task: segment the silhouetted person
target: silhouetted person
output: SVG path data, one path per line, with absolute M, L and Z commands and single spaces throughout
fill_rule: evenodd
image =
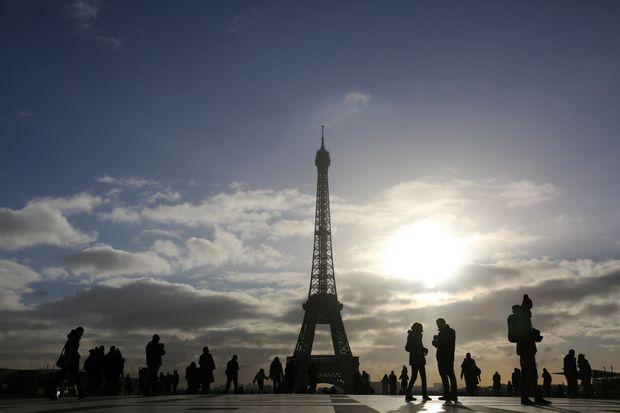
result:
M 572 348 L 568 353 L 563 360 L 563 370 L 567 383 L 568 398 L 575 398 L 579 396 L 578 389 L 578 375 L 577 364 L 575 354 L 575 352 Z
M 382 379 L 381 378 L 382 394 L 384 395 L 388 395 L 389 381 L 388 375 L 386 374 L 385 373 Z
M 172 394 L 176 395 L 179 382 L 179 375 L 177 370 L 174 370 L 172 376 Z
M 496 371 L 493 376 L 492 378 L 493 384 L 493 391 L 495 397 L 500 396 L 501 390 L 501 378 L 500 374 Z
M 166 393 L 166 377 L 163 372 L 159 373 L 157 384 L 158 382 L 158 387 L 156 391 L 157 394 L 165 395 Z
M 478 396 L 478 384 L 480 380 L 481 371 L 476 364 L 475 360 L 472 358 L 470 353 L 468 352 L 461 365 L 461 369 L 460 378 L 465 379 L 466 387 L 466 394 L 469 396 Z
M 58 385 L 63 379 L 68 379 L 74 386 L 79 397 L 87 396 L 81 386 L 79 377 L 80 361 L 79 346 L 84 330 L 81 326 L 71 330 L 67 336 L 67 340 L 56 364 L 61 370 L 58 374 L 54 374 L 50 380 L 46 391 L 48 399 L 56 399 L 57 395 L 56 393 Z
M 200 378 L 202 389 L 202 394 L 208 394 L 210 387 L 211 383 L 214 382 L 214 375 L 213 373 L 216 368 L 213 357 L 210 353 L 208 348 L 209 347 L 205 346 L 201 355 L 199 359 L 200 373 Z
M 541 342 L 543 338 L 538 330 L 532 327 L 531 317 L 532 317 L 531 311 L 533 303 L 527 294 L 524 294 L 522 304 L 513 306 L 513 313 L 509 316 L 507 321 L 509 333 L 508 335 L 509 341 L 516 343 L 516 353 L 520 356 L 521 376 L 520 390 L 521 396 L 521 403 L 525 405 L 531 405 L 535 404 L 548 405 L 552 403 L 543 398 L 537 383 L 538 379 L 538 375 L 535 358 L 537 350 L 536 343 Z M 533 395 L 535 399 L 533 403 L 528 397 Z
M 514 368 L 514 370 L 512 374 L 512 383 L 514 387 L 514 391 L 513 395 L 516 396 L 520 396 L 520 391 L 521 373 L 520 369 L 516 368 Z
M 423 346 L 422 338 L 423 336 L 423 327 L 421 323 L 415 322 L 411 327 L 407 334 L 407 341 L 404 349 L 409 353 L 409 363 L 411 367 L 411 379 L 406 390 L 405 401 L 411 401 L 416 400 L 411 393 L 419 372 L 422 388 L 422 395 L 424 400 L 430 400 L 427 393 L 427 381 L 425 367 L 426 362 L 425 358 L 429 350 Z
M 436 354 L 439 373 L 441 377 L 443 386 L 443 396 L 439 399 L 441 400 L 458 402 L 456 377 L 454 371 L 455 334 L 455 331 L 447 324 L 443 318 L 439 318 L 436 322 L 438 329 L 438 334 L 434 336 L 432 344 L 437 348 Z
M 388 378 L 389 380 L 389 394 L 392 395 L 396 395 L 397 393 L 398 379 L 393 370 L 392 370 Z
M 407 394 L 409 378 L 408 373 L 407 366 L 403 365 L 399 379 L 401 383 L 401 390 L 402 394 Z
M 513 393 L 514 388 L 512 382 L 510 381 L 508 381 L 506 385 L 506 389 L 508 396 L 511 396 Z
M 150 379 L 147 391 L 147 395 L 156 393 L 159 386 L 157 380 L 159 370 L 162 364 L 162 357 L 165 353 L 164 344 L 160 342 L 160 338 L 158 334 L 154 334 L 151 341 L 147 344 L 145 354 L 146 352 L 146 362 Z
M 362 378 L 359 369 L 358 369 L 354 372 L 352 381 L 353 385 L 353 394 L 362 394 Z
M 363 394 L 374 394 L 374 388 L 373 390 L 370 384 L 370 377 L 368 373 L 364 370 L 361 375 L 361 379 L 363 391 Z
M 125 377 L 124 384 L 125 395 L 132 395 L 133 393 L 133 385 L 132 380 L 129 374 L 128 373 Z
M 239 366 L 237 360 L 237 355 L 233 355 L 230 361 L 228 361 L 225 372 L 227 379 L 225 390 L 225 393 L 228 393 L 231 383 L 233 384 L 234 392 L 237 393 L 238 389 L 238 376 Z
M 286 392 L 289 393 L 295 393 L 295 384 L 297 373 L 297 368 L 294 359 L 289 359 L 286 364 L 284 374 L 285 374 Z
M 584 354 L 578 354 L 577 364 L 579 369 L 579 376 L 583 390 L 583 395 L 586 397 L 592 397 L 593 392 L 592 389 L 592 370 L 588 360 L 586 359 Z
M 269 376 L 272 382 L 273 392 L 274 394 L 281 391 L 282 379 L 284 375 L 282 365 L 278 357 L 276 356 L 270 365 L 269 370 Z
M 263 368 L 261 368 L 256 374 L 253 380 L 253 383 L 256 383 L 258 387 L 258 393 L 263 395 L 264 391 L 264 382 L 267 378 L 267 377 Z
M 86 373 L 87 383 L 86 388 L 90 396 L 96 393 L 96 384 L 98 381 L 98 373 L 96 363 L 96 354 L 97 348 L 89 349 L 89 354 L 84 363 L 83 368 Z
M 552 377 L 548 370 L 545 368 L 543 368 L 542 378 L 543 380 L 543 391 L 545 396 L 550 397 L 552 396 Z
M 315 363 L 311 362 L 307 369 L 308 385 L 308 392 L 311 394 L 315 394 L 316 392 L 318 381 L 318 369 Z
M 198 392 L 199 382 L 199 371 L 196 363 L 192 361 L 186 368 L 185 373 L 185 379 L 187 383 L 187 387 L 186 392 L 188 394 L 194 394 Z

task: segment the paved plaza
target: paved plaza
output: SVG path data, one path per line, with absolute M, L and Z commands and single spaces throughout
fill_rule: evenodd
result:
M 111 397 L 89 398 L 81 400 L 69 398 L 53 401 L 42 399 L 10 399 L 0 400 L 0 413 L 23 412 L 49 413 L 78 412 L 163 412 L 196 412 L 203 411 L 212 413 L 225 412 L 292 412 L 297 413 L 314 412 L 327 413 L 424 412 L 428 413 L 451 412 L 472 412 L 495 413 L 522 412 L 541 413 L 559 412 L 563 413 L 592 412 L 620 412 L 620 401 L 606 400 L 586 400 L 552 399 L 553 405 L 542 408 L 521 406 L 518 398 L 464 397 L 458 405 L 445 405 L 435 397 L 428 403 L 419 402 L 405 403 L 402 396 L 289 395 L 198 395 L 192 396 L 180 395 L 161 397 Z

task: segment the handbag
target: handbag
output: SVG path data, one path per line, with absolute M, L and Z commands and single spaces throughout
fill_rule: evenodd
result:
M 66 354 L 65 355 L 65 350 L 66 344 L 65 347 L 63 347 L 62 351 L 55 365 L 61 369 L 63 369 L 67 366 L 68 362 L 68 358 Z

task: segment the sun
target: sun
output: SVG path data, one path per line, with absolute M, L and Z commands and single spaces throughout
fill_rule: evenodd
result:
M 449 278 L 457 269 L 464 262 L 467 244 L 467 240 L 451 235 L 440 221 L 429 221 L 425 220 L 402 226 L 391 234 L 381 251 L 380 264 L 383 270 L 390 275 L 416 280 L 429 287 L 433 286 Z

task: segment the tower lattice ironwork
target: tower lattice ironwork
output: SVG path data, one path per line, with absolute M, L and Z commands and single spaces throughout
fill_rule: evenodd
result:
M 308 298 L 303 305 L 305 313 L 296 347 L 292 357 L 295 361 L 298 371 L 296 386 L 301 390 L 306 384 L 306 370 L 310 363 L 314 363 L 318 370 L 318 376 L 319 382 L 328 383 L 339 386 L 348 392 L 352 392 L 352 382 L 354 373 L 358 371 L 359 365 L 359 358 L 353 356 L 348 341 L 341 315 L 343 305 L 338 301 L 333 262 L 328 175 L 328 171 L 331 161 L 330 156 L 324 145 L 324 126 L 322 126 L 321 147 L 316 153 L 315 164 L 318 172 L 317 183 L 314 241 L 311 276 Z M 312 355 L 316 324 L 329 324 L 334 351 L 334 355 Z

